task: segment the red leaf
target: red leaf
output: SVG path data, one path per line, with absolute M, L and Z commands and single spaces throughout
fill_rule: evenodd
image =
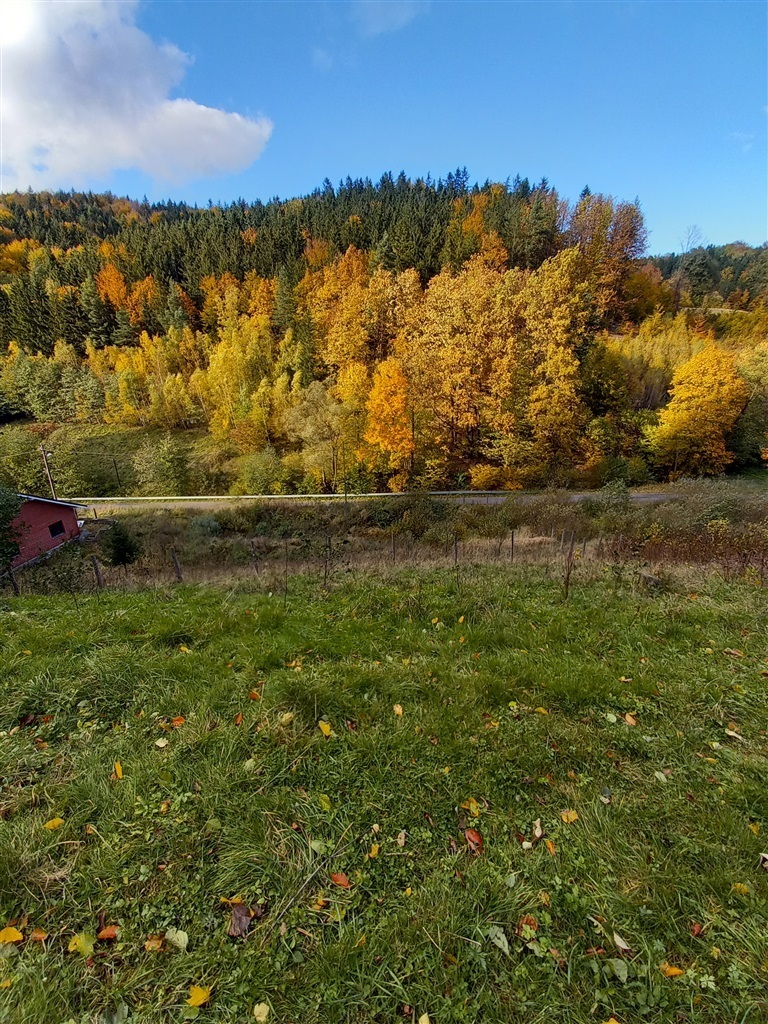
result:
M 332 882 L 338 886 L 348 889 L 351 887 L 347 876 L 343 873 L 332 873 L 330 876 Z
M 478 831 L 472 828 L 467 828 L 464 833 L 464 836 L 470 850 L 475 857 L 483 850 L 483 837 Z
M 243 720 L 243 716 L 242 712 L 238 712 L 235 717 L 234 719 L 234 723 L 237 727 L 241 725 Z
M 695 921 L 690 923 L 690 932 L 693 937 L 698 937 L 702 933 L 703 929 L 703 925 Z
M 110 925 L 101 929 L 98 933 L 98 939 L 103 940 L 114 940 L 118 938 L 120 929 L 115 925 Z

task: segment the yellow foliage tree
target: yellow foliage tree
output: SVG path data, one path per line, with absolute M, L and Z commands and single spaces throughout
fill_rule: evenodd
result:
M 401 471 L 413 458 L 415 447 L 413 432 L 412 414 L 409 407 L 408 382 L 401 363 L 397 358 L 391 358 L 379 364 L 375 372 L 367 405 L 368 415 L 368 424 L 365 434 L 365 441 L 386 460 L 389 468 Z
M 734 356 L 714 345 L 709 345 L 677 369 L 670 389 L 671 401 L 661 413 L 658 426 L 649 431 L 656 464 L 673 479 L 685 475 L 718 475 L 734 460 L 726 445 L 727 435 L 731 432 L 749 397 L 748 387 L 736 370 Z

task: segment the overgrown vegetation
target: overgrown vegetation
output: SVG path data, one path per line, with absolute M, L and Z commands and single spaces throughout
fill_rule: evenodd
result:
M 183 588 L 82 597 L 77 615 L 67 597 L 0 602 L 2 808 L 0 846 L 0 950 L 0 1015 L 11 1024 L 107 1021 L 246 1020 L 257 1005 L 270 1021 L 359 1022 L 428 1018 L 436 1024 L 621 1021 L 756 1022 L 766 1017 L 767 928 L 765 675 L 768 670 L 763 589 L 748 580 L 726 583 L 716 574 L 673 573 L 663 591 L 639 589 L 622 573 L 578 584 L 564 603 L 561 585 L 538 567 L 465 569 L 459 582 L 446 570 L 337 576 L 323 589 L 317 575 L 292 579 L 289 599 L 253 583 L 246 589 Z

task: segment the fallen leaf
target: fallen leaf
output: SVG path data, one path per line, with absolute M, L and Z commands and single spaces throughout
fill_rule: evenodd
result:
M 195 985 L 191 985 L 189 989 L 189 997 L 186 1001 L 187 1004 L 194 1007 L 199 1007 L 204 1005 L 209 1001 L 211 993 L 211 988 Z
M 261 1024 L 265 1024 L 268 1019 L 270 1011 L 269 1005 L 265 1003 L 259 1003 L 254 1006 L 253 1014 L 254 1019 Z
M 169 740 L 165 737 L 161 737 L 155 741 L 155 746 L 162 749 L 168 746 Z
M 397 835 L 397 845 L 400 847 L 404 847 L 406 843 L 406 839 L 407 835 L 404 829 Z
M 573 823 L 578 820 L 579 816 L 575 810 L 571 809 L 566 809 L 560 813 L 561 820 L 565 823 L 569 824 Z
M 11 944 L 23 941 L 24 936 L 22 932 L 13 926 L 7 926 L 0 930 L 0 944 Z
M 615 931 L 613 933 L 613 940 L 618 949 L 623 952 L 628 952 L 632 950 L 628 943 L 624 940 L 620 934 Z
M 318 723 L 318 727 L 326 738 L 329 738 L 332 734 L 332 728 L 329 722 L 321 719 Z
M 479 831 L 472 828 L 467 828 L 464 832 L 464 836 L 468 846 L 473 855 L 476 856 L 483 851 L 483 838 Z
M 519 920 L 516 926 L 515 932 L 518 937 L 523 938 L 538 932 L 538 921 L 533 915 L 523 915 Z
M 117 779 L 122 781 L 123 777 L 123 769 L 120 761 L 119 760 L 114 763 L 114 771 Z
M 231 908 L 231 916 L 227 931 L 228 936 L 234 938 L 246 938 L 251 926 L 252 913 L 249 907 L 242 903 L 234 903 Z
M 318 796 L 318 802 L 322 810 L 327 813 L 330 813 L 332 809 L 332 805 L 330 799 L 326 794 L 320 793 Z
M 234 723 L 237 727 L 241 725 L 243 720 L 243 716 L 242 712 L 238 712 L 235 716 Z
M 399 704 L 395 704 L 393 707 L 393 711 L 396 716 L 403 716 L 403 707 Z
M 159 935 L 153 934 L 148 937 L 144 944 L 145 951 L 154 952 L 162 950 L 163 946 L 163 937 Z
M 186 952 L 188 944 L 188 933 L 185 931 L 171 927 L 165 931 L 165 939 L 174 946 L 183 952 Z
M 480 807 L 477 801 L 474 797 L 470 797 L 469 799 L 461 804 L 462 808 L 470 811 L 470 814 L 474 817 L 479 817 L 480 813 Z
M 501 950 L 505 955 L 509 955 L 510 949 L 508 940 L 503 928 L 497 925 L 490 925 L 485 929 L 485 933 L 489 940 Z
M 541 714 L 545 715 L 549 714 L 549 711 L 543 707 L 537 707 L 536 709 L 535 707 L 535 712 Z
M 336 885 L 343 888 L 348 889 L 351 887 L 347 875 L 344 873 L 332 873 L 330 876 L 332 882 Z
M 367 943 L 367 938 L 363 933 L 358 939 L 355 944 L 355 948 L 364 948 Z
M 428 1013 L 424 1013 L 419 1017 L 418 1024 L 430 1024 L 430 1018 Z
M 64 819 L 59 817 L 54 817 L 45 823 L 44 826 L 47 829 L 52 831 L 57 829 L 61 827 L 64 823 Z
M 279 724 L 283 726 L 288 726 L 293 722 L 294 718 L 294 713 L 291 711 L 286 711 L 280 715 Z
M 633 727 L 637 725 L 637 718 L 631 713 L 627 712 L 624 717 L 624 720 L 627 725 Z
M 249 699 L 253 701 L 261 699 L 261 695 L 259 691 L 253 688 L 249 693 Z M 267 1005 L 265 1004 L 259 1004 L 262 1005 Z
M 760 823 L 755 821 L 748 824 L 748 828 L 753 834 L 757 836 L 760 831 Z
M 744 653 L 741 649 L 725 648 L 723 653 L 732 657 L 740 658 L 744 658 Z
M 532 835 L 534 841 L 539 841 L 544 835 L 544 831 L 540 819 L 536 819 L 533 825 Z
M 183 653 L 191 653 L 191 650 L 184 644 L 180 644 L 179 647 L 179 651 Z
M 184 724 L 186 720 L 184 716 L 179 715 L 172 718 L 170 723 L 173 728 L 180 728 Z
M 731 886 L 732 891 L 740 895 L 749 895 L 750 891 L 749 887 L 742 883 L 733 883 L 732 888 Z
M 100 940 L 106 940 L 108 941 L 117 939 L 119 935 L 120 930 L 119 926 L 114 925 L 110 925 L 101 929 L 98 933 L 97 938 Z
M 703 925 L 695 921 L 690 923 L 690 932 L 693 937 L 697 937 L 701 934 L 703 930 Z
M 667 978 L 674 978 L 682 976 L 685 972 L 682 968 L 670 965 L 665 960 L 660 966 L 661 973 Z
M 555 843 L 550 839 L 545 839 L 545 845 L 547 849 L 551 856 L 555 856 L 556 850 Z
M 94 949 L 95 937 L 87 933 L 80 933 L 72 937 L 68 945 L 68 952 L 76 952 L 86 958 L 92 956 Z
M 611 1016 L 608 1020 L 603 1022 L 603 1024 L 620 1024 L 620 1023 L 615 1017 Z
M 48 938 L 48 933 L 43 930 L 39 928 L 35 928 L 31 933 L 29 937 L 32 941 L 43 942 Z
M 377 843 L 373 843 L 368 854 L 369 858 L 373 859 L 377 858 L 380 850 L 380 845 Z

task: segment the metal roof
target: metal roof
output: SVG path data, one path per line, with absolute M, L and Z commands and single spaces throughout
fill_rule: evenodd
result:
M 81 503 L 65 501 L 57 499 L 48 498 L 35 495 L 26 494 L 18 492 L 18 496 L 28 501 L 36 501 L 74 508 L 87 508 L 88 506 Z

